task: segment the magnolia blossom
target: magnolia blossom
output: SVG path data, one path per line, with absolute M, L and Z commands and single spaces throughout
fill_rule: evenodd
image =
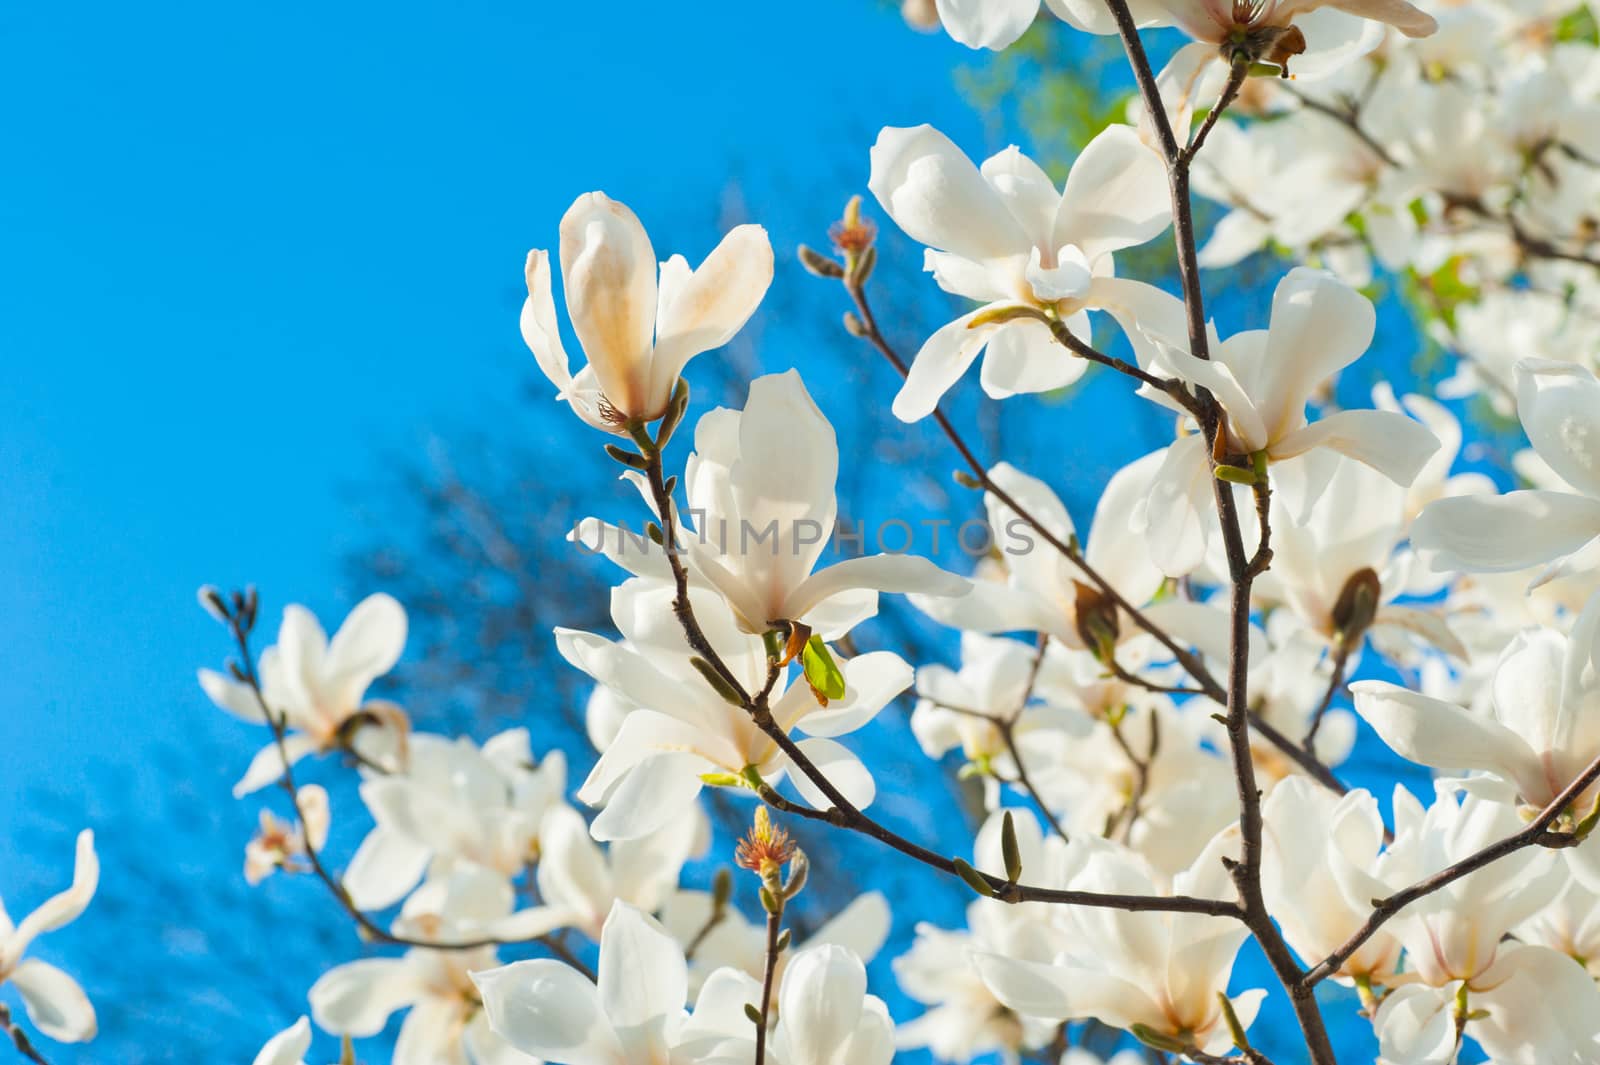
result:
M 246 881 L 254 886 L 278 869 L 305 855 L 308 850 L 320 852 L 326 840 L 330 824 L 329 804 L 326 790 L 317 785 L 308 785 L 297 789 L 297 805 L 299 814 L 304 817 L 304 823 L 286 821 L 277 817 L 269 810 L 261 810 L 258 834 L 247 844 L 244 871 Z
M 578 793 L 581 802 L 604 807 L 590 829 L 597 840 L 629 839 L 648 835 L 687 813 L 711 772 L 737 779 L 749 767 L 775 785 L 789 769 L 788 758 L 745 710 L 721 697 L 690 663 L 694 654 L 672 609 L 674 587 L 648 578 L 633 578 L 612 592 L 612 618 L 624 637 L 620 642 L 573 630 L 557 629 L 557 645 L 566 660 L 635 705 Z M 781 677 L 769 697 L 774 721 L 786 731 L 801 730 L 808 734 L 797 745 L 854 804 L 868 805 L 877 790 L 864 764 L 834 738 L 860 729 L 912 682 L 912 668 L 891 652 L 872 652 L 841 663 L 846 696 L 823 707 L 805 682 L 786 685 Z M 770 666 L 763 640 L 742 630 L 726 603 L 707 588 L 694 588 L 690 596 L 695 615 L 710 644 L 748 692 L 761 690 Z M 806 800 L 821 809 L 832 804 L 803 774 L 792 774 L 795 787 Z
M 413 887 L 430 867 L 441 873 L 460 863 L 482 866 L 508 880 L 517 876 L 536 858 L 539 829 L 546 812 L 560 802 L 567 783 L 564 754 L 552 751 L 540 765 L 534 762 L 526 728 L 503 731 L 479 747 L 467 738 L 452 741 L 433 735 L 416 735 L 407 773 L 373 777 L 362 784 L 361 795 L 376 822 L 350 863 L 343 882 L 353 902 L 362 909 L 379 909 L 395 903 Z
M 1489 772 L 1514 788 L 1519 803 L 1537 810 L 1546 807 L 1600 755 L 1600 598 L 1592 599 L 1567 635 L 1552 629 L 1527 629 L 1517 636 L 1500 658 L 1492 680 L 1490 714 L 1485 715 L 1381 681 L 1361 681 L 1351 686 L 1357 711 L 1398 754 L 1414 762 L 1443 769 Z M 1597 788 L 1591 786 L 1573 805 L 1583 813 Z
M 1351 938 L 1362 926 L 1371 912 L 1370 905 L 1350 899 L 1341 888 L 1350 869 L 1382 875 L 1384 825 L 1374 797 L 1359 788 L 1339 797 L 1321 784 L 1302 777 L 1287 779 L 1274 789 L 1263 804 L 1265 855 L 1263 866 L 1263 887 L 1269 909 L 1280 925 L 1287 941 L 1308 965 L 1315 965 Z M 1400 942 L 1382 928 L 1340 967 L 1335 977 L 1345 980 L 1362 979 L 1381 984 L 1389 981 L 1399 966 Z
M 1157 0 L 1169 19 L 1196 42 L 1180 49 L 1158 77 L 1164 102 L 1177 116 L 1173 124 L 1181 142 L 1185 139 L 1197 83 L 1212 63 L 1231 63 L 1240 55 L 1246 62 L 1272 64 L 1287 73 L 1291 60 L 1304 55 L 1310 63 L 1296 68 L 1311 73 L 1328 70 L 1372 50 L 1382 38 L 1382 22 L 1394 26 L 1411 37 L 1428 36 L 1438 28 L 1434 18 L 1404 0 Z
M 1067 945 L 1051 964 L 992 954 L 975 957 L 985 981 L 1004 1004 L 1022 1014 L 1057 1021 L 1092 1018 L 1116 1028 L 1144 1030 L 1221 1055 L 1234 1045 L 1218 997 L 1226 993 L 1235 956 L 1248 932 L 1231 919 L 1203 915 L 1066 907 L 1059 918 Z M 1079 836 L 1072 845 L 1086 851 L 1081 867 L 1068 883 L 1071 888 L 1118 893 L 1161 894 L 1164 881 L 1139 857 L 1115 844 Z M 1221 858 L 1238 845 L 1231 829 L 1216 836 L 1189 869 L 1172 879 L 1172 892 L 1214 898 L 1227 897 L 1232 886 Z M 1266 992 L 1254 989 L 1232 998 L 1233 1010 L 1248 1028 Z
M 0 905 L 0 986 L 11 985 L 20 996 L 29 1019 L 42 1034 L 61 1042 L 83 1042 L 93 1039 L 98 1029 L 94 1009 L 78 983 L 65 972 L 41 960 L 24 956 L 36 937 L 69 924 L 82 914 L 95 894 L 99 877 L 99 865 L 92 832 L 85 830 L 77 836 L 73 880 L 69 888 L 49 898 L 15 925 Z
M 895 1027 L 882 1000 L 867 993 L 867 975 L 861 960 L 844 947 L 829 944 L 798 951 L 785 969 L 779 994 L 779 1022 L 774 1034 L 775 1061 L 785 1065 L 890 1065 L 895 1051 Z
M 290 1027 L 272 1037 L 262 1048 L 254 1060 L 253 1065 L 305 1065 L 303 1059 L 310 1046 L 312 1035 L 309 1020 L 303 1015 Z
M 312 612 L 294 603 L 286 607 L 276 643 L 260 656 L 259 672 L 265 703 L 288 731 L 283 746 L 291 765 L 308 755 L 325 752 L 359 741 L 363 755 L 394 764 L 397 739 L 403 738 L 408 727 L 404 711 L 389 701 L 364 699 L 367 688 L 396 664 L 405 645 L 407 626 L 405 611 L 394 598 L 380 592 L 365 599 L 354 608 L 330 641 Z M 200 670 L 199 684 L 216 705 L 249 723 L 262 724 L 268 722 L 260 700 L 250 686 L 211 670 Z M 261 749 L 233 791 L 237 798 L 279 780 L 285 769 L 276 741 Z M 365 735 L 366 728 L 352 736 L 350 731 L 370 722 L 381 725 L 382 741 Z
M 1113 252 L 1152 240 L 1170 225 L 1170 203 L 1162 161 L 1126 126 L 1110 126 L 1083 149 L 1060 192 L 1040 167 L 1013 147 L 975 166 L 943 133 L 925 126 L 883 129 L 872 151 L 869 187 L 881 206 L 910 237 L 928 246 L 926 266 L 942 289 L 984 304 L 934 333 L 919 351 L 892 411 L 908 423 L 926 417 L 986 347 L 981 384 L 994 399 L 1064 387 L 1082 375 L 1088 364 L 1057 343 L 1042 316 L 1058 320 L 1086 343 L 1092 337 L 1086 311 L 1133 301 L 1147 285 L 1114 278 Z M 1086 6 L 1103 6 L 1099 0 L 1084 0 Z
M 1193 357 L 1181 337 L 1181 307 L 1168 296 L 1160 313 L 1143 325 L 1155 347 L 1143 346 L 1141 361 L 1212 393 L 1226 414 L 1226 448 L 1230 453 L 1277 463 L 1320 448 L 1332 449 L 1371 467 L 1401 486 L 1410 485 L 1439 445 L 1423 425 L 1391 411 L 1347 410 L 1307 423 L 1306 406 L 1328 380 L 1365 353 L 1375 330 L 1375 312 L 1369 300 L 1327 273 L 1302 267 L 1292 270 L 1275 290 L 1269 330 L 1244 332 L 1222 343 L 1213 334 L 1209 361 Z M 1168 448 L 1145 506 L 1135 516 L 1135 526 L 1146 533 L 1154 560 L 1171 576 L 1185 575 L 1200 563 L 1210 532 L 1202 516 L 1212 508 L 1211 459 L 1201 434 L 1190 433 Z
M 562 963 L 550 960 L 523 961 L 477 973 L 473 976 L 492 1030 L 522 1052 L 557 1065 L 707 1065 L 748 1061 L 753 1051 L 726 1029 L 730 1013 L 740 1017 L 745 1039 L 753 1039 L 754 1029 L 743 1017 L 742 1003 L 719 1003 L 714 989 L 703 992 L 693 1018 L 684 1013 L 688 990 L 687 966 L 678 943 L 653 919 L 620 901 L 605 921 L 600 941 L 597 984 Z
M 1507 572 L 1552 563 L 1541 581 L 1564 573 L 1567 561 L 1600 536 L 1600 381 L 1587 369 L 1566 363 L 1526 358 L 1516 366 L 1518 413 L 1536 453 L 1572 490 L 1539 489 L 1515 491 L 1496 498 L 1468 497 L 1439 500 L 1423 512 L 1413 528 L 1413 539 L 1419 548 L 1434 552 L 1433 566 L 1441 570 Z
M 630 209 L 598 191 L 580 195 L 563 217 L 560 227 L 560 261 L 568 315 L 589 363 L 574 377 L 561 336 L 553 299 L 549 255 L 543 249 L 530 251 L 525 267 L 528 295 L 521 317 L 522 334 L 542 370 L 581 419 L 597 428 L 620 433 L 628 420 L 652 421 L 664 414 L 680 375 L 692 356 L 725 345 L 753 314 L 773 277 L 773 254 L 764 228 L 752 224 L 735 227 L 695 270 L 678 254 L 659 265 L 645 229 Z

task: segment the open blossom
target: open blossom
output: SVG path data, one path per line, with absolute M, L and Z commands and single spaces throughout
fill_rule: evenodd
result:
M 520 874 L 536 857 L 539 829 L 546 812 L 560 802 L 566 785 L 565 755 L 556 750 L 535 766 L 526 728 L 503 731 L 480 746 L 465 737 L 456 740 L 425 734 L 414 736 L 411 763 L 406 773 L 373 777 L 362 784 L 361 795 L 376 823 L 353 857 L 343 882 L 355 906 L 375 910 L 393 904 L 414 887 L 426 871 L 445 872 L 458 863 L 481 866 L 508 880 Z
M 742 1013 L 743 1002 L 711 1002 L 704 991 L 693 1018 L 683 1010 L 688 994 L 687 966 L 678 943 L 652 919 L 620 901 L 605 921 L 600 941 L 597 984 L 564 964 L 546 959 L 519 962 L 473 974 L 490 1027 L 515 1048 L 556 1065 L 706 1065 L 718 1061 L 750 1060 L 751 1050 L 729 1035 L 725 1021 L 729 1015 L 740 1018 L 745 1039 L 753 1039 L 753 1027 Z
M 926 126 L 883 129 L 872 151 L 869 187 L 883 208 L 910 237 L 928 246 L 926 266 L 942 289 L 984 304 L 934 333 L 923 345 L 893 406 L 894 415 L 907 422 L 925 418 L 986 348 L 981 384 L 993 399 L 1060 388 L 1080 378 L 1088 364 L 1058 343 L 1038 313 L 1057 318 L 1086 343 L 1092 338 L 1086 311 L 1126 302 L 1148 285 L 1115 278 L 1113 252 L 1149 241 L 1168 228 L 1171 210 L 1163 163 L 1127 126 L 1111 126 L 1083 148 L 1061 192 L 1037 164 L 1012 147 L 975 166 L 943 133 Z
M 288 867 L 296 860 L 306 855 L 308 849 L 320 852 L 326 840 L 330 823 L 329 805 L 326 790 L 316 784 L 298 788 L 297 801 L 299 811 L 305 818 L 304 824 L 279 818 L 266 808 L 261 811 L 258 834 L 247 843 L 244 873 L 247 882 L 253 885 L 259 883 L 278 869 Z
M 651 421 L 664 414 L 681 372 L 693 356 L 725 345 L 748 320 L 765 294 L 773 275 L 773 254 L 764 228 L 745 224 L 732 229 L 696 270 L 677 254 L 659 265 L 647 233 L 631 209 L 599 192 L 582 194 L 565 213 L 560 226 L 560 261 L 568 315 L 589 364 L 574 376 L 561 337 L 553 299 L 549 255 L 543 249 L 530 251 L 526 265 L 528 296 L 521 317 L 522 334 L 542 370 L 583 421 L 610 432 L 621 432 L 627 420 Z
M 1218 1055 L 1234 1045 L 1218 997 L 1226 992 L 1236 953 L 1249 933 L 1229 918 L 1202 915 L 1063 907 L 1066 948 L 1049 964 L 998 955 L 978 955 L 976 960 L 986 982 L 1004 1004 L 1019 1013 L 1056 1021 L 1093 1018 L 1118 1029 L 1138 1027 Z M 1164 893 L 1164 879 L 1135 854 L 1115 844 L 1080 835 L 1072 844 L 1087 851 L 1081 867 L 1068 882 L 1072 888 L 1147 895 Z M 1231 829 L 1217 835 L 1189 868 L 1172 880 L 1172 892 L 1214 898 L 1227 898 L 1232 886 L 1221 858 L 1238 845 Z M 1240 1023 L 1248 1028 L 1266 992 L 1252 989 L 1232 999 Z
M 1433 566 L 1441 570 L 1508 572 L 1552 563 L 1543 580 L 1563 573 L 1567 562 L 1600 536 L 1600 382 L 1590 370 L 1567 363 L 1526 358 L 1516 366 L 1518 414 L 1538 456 L 1571 487 L 1570 491 L 1549 488 L 1514 491 L 1498 497 L 1443 498 L 1426 509 L 1414 525 L 1413 540 L 1419 548 L 1434 553 Z
M 1276 288 L 1268 330 L 1243 332 L 1222 343 L 1213 336 L 1209 360 L 1193 357 L 1181 331 L 1181 307 L 1168 296 L 1158 318 L 1143 325 L 1155 348 L 1142 347 L 1141 361 L 1212 393 L 1226 415 L 1226 450 L 1246 462 L 1258 455 L 1271 464 L 1323 447 L 1368 465 L 1401 486 L 1409 485 L 1438 448 L 1438 442 L 1424 426 L 1395 411 L 1343 410 L 1307 424 L 1306 406 L 1327 381 L 1365 353 L 1374 335 L 1376 316 L 1370 300 L 1325 272 L 1302 267 L 1292 270 Z M 1200 518 L 1212 508 L 1211 459 L 1202 436 L 1192 432 L 1169 447 L 1146 504 L 1134 523 L 1146 533 L 1154 560 L 1173 576 L 1185 575 L 1201 562 L 1210 524 Z
M 288 732 L 283 745 L 291 765 L 308 755 L 355 743 L 370 758 L 393 763 L 408 726 L 404 712 L 390 701 L 364 699 L 367 688 L 396 664 L 406 642 L 406 612 L 394 598 L 380 592 L 365 599 L 354 608 L 330 641 L 312 612 L 294 603 L 285 609 L 276 644 L 263 652 L 258 666 L 263 696 L 272 714 L 280 716 Z M 267 720 L 259 699 L 248 685 L 210 670 L 199 671 L 200 685 L 217 706 L 250 723 L 264 724 Z M 236 798 L 278 781 L 285 766 L 275 741 L 261 749 L 234 790 Z M 381 727 L 371 730 L 359 727 L 370 723 Z
M 97 1021 L 93 1007 L 77 982 L 67 973 L 41 960 L 24 956 L 36 937 L 71 923 L 84 912 L 98 887 L 99 867 L 92 832 L 85 830 L 78 835 L 71 887 L 49 898 L 15 925 L 0 905 L 0 987 L 10 986 L 20 995 L 29 1019 L 42 1034 L 61 1042 L 85 1042 L 97 1035 Z
M 1500 658 L 1492 680 L 1491 714 L 1485 715 L 1378 680 L 1362 681 L 1352 685 L 1357 711 L 1392 749 L 1409 760 L 1440 769 L 1490 772 L 1513 787 L 1520 804 L 1540 810 L 1549 804 L 1600 755 L 1600 596 L 1594 597 L 1573 625 L 1570 635 L 1546 628 L 1529 628 L 1518 635 Z M 1585 813 L 1595 787 L 1576 799 L 1575 808 Z
M 557 629 L 557 648 L 569 662 L 635 705 L 578 793 L 581 802 L 605 807 L 590 828 L 596 840 L 627 839 L 647 835 L 688 812 L 710 773 L 739 775 L 750 767 L 775 786 L 790 767 L 788 758 L 745 710 L 726 701 L 691 664 L 693 652 L 671 607 L 675 592 L 671 584 L 640 577 L 628 581 L 612 592 L 612 618 L 624 637 L 619 642 L 575 630 Z M 846 695 L 822 707 L 805 681 L 786 685 L 781 677 L 769 697 L 774 720 L 782 729 L 807 733 L 797 745 L 854 804 L 869 805 L 877 790 L 865 764 L 835 739 L 863 726 L 913 681 L 912 668 L 892 652 L 872 652 L 841 662 Z M 691 606 L 709 642 L 747 691 L 761 690 L 769 665 L 763 640 L 742 630 L 726 603 L 707 588 L 691 588 Z M 794 785 L 806 801 L 821 809 L 831 805 L 803 774 L 794 773 Z
M 1041 11 L 1041 0 L 936 0 L 938 18 L 952 38 L 969 47 L 1000 51 L 1016 42 L 1033 23 Z M 1044 0 L 1043 7 L 1058 18 L 1077 29 L 1103 35 L 1115 33 L 1117 28 L 1109 7 L 1101 0 Z M 1129 0 L 1130 12 L 1140 25 L 1151 25 L 1161 12 L 1161 0 Z

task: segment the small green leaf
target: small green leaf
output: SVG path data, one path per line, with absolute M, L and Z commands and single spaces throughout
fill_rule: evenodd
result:
M 807 642 L 802 653 L 802 666 L 807 681 L 821 701 L 831 701 L 843 698 L 847 692 L 843 675 L 820 636 L 813 635 Z

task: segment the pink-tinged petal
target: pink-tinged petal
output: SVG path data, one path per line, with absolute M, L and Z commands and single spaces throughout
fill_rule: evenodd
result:
M 1418 549 L 1434 553 L 1433 569 L 1472 572 L 1513 572 L 1541 565 L 1574 553 L 1600 534 L 1600 501 L 1563 492 L 1534 490 L 1512 492 L 1500 497 L 1462 497 L 1439 500 L 1425 508 L 1412 527 L 1412 541 Z
M 1396 753 L 1410 761 L 1437 769 L 1487 771 L 1511 781 L 1524 780 L 1530 772 L 1537 773 L 1538 759 L 1519 735 L 1497 722 L 1454 705 L 1385 682 L 1363 681 L 1350 685 L 1356 711 Z
M 872 149 L 869 187 L 883 209 L 913 239 L 932 248 L 953 253 L 975 262 L 1025 255 L 1034 244 L 977 167 L 942 133 L 928 125 L 908 128 L 885 127 Z M 992 0 L 972 0 L 988 7 Z
M 1358 17 L 1388 24 L 1398 29 L 1408 37 L 1417 38 L 1429 36 L 1437 31 L 1438 25 L 1433 17 L 1405 0 L 1286 0 L 1278 9 L 1276 21 L 1285 22 L 1296 14 L 1324 7 L 1330 7 Z
M 660 924 L 631 905 L 619 901 L 613 905 L 602 931 L 599 956 L 599 997 L 608 1018 L 619 1028 L 642 1027 L 680 1016 L 688 997 L 687 970 L 682 947 Z
M 560 254 L 569 316 L 603 394 L 622 413 L 643 417 L 655 412 L 645 411 L 657 299 L 657 260 L 650 240 L 638 218 L 624 205 L 597 191 L 579 196 L 560 223 Z
M 1131 126 L 1112 125 L 1093 139 L 1080 154 L 1071 169 L 1054 223 L 1054 247 L 1077 246 L 1091 263 L 1107 252 L 1142 244 L 1164 232 L 1171 223 L 1172 211 L 1164 161 L 1142 142 Z
M 563 963 L 541 958 L 472 974 L 493 1031 L 517 1050 L 535 1057 L 569 1065 L 624 1065 L 627 1059 L 615 1030 L 602 1007 L 597 986 Z
M 536 249 L 529 252 L 525 266 L 525 274 L 528 293 L 521 312 L 520 325 L 522 335 L 542 372 L 557 388 L 561 396 L 566 397 L 572 385 L 569 358 L 562 341 L 553 296 L 549 252 Z
M 1220 60 L 1214 43 L 1198 41 L 1178 50 L 1158 76 L 1157 82 L 1168 122 L 1180 147 L 1187 142 L 1193 118 L 1197 85 L 1211 64 Z M 1140 136 L 1145 143 L 1153 146 L 1159 143 L 1155 130 L 1155 118 L 1147 113 L 1141 119 Z
M 1425 426 L 1402 414 L 1372 410 L 1348 410 L 1335 413 L 1276 440 L 1268 450 L 1272 460 L 1279 461 L 1295 457 L 1317 448 L 1328 448 L 1364 464 L 1402 487 L 1410 486 L 1440 446 L 1439 442 Z
M 1156 0 L 1157 4 L 1164 9 L 1167 16 L 1179 29 L 1197 41 L 1215 45 L 1222 43 L 1225 35 L 1232 27 L 1231 0 Z
M 1590 371 L 1577 365 L 1525 358 L 1517 367 L 1518 414 L 1536 451 L 1562 479 L 1581 492 L 1600 500 L 1600 383 Z
M 980 309 L 962 316 L 929 337 L 912 363 L 904 385 L 894 399 L 893 415 L 903 422 L 917 422 L 928 416 L 973 363 L 1000 326 L 991 323 L 973 324 L 985 309 Z
M 36 959 L 28 959 L 19 964 L 10 974 L 9 982 L 21 996 L 29 1019 L 41 1033 L 59 1042 L 74 1043 L 92 1040 L 97 1033 L 97 1019 L 92 1005 L 80 986 L 70 975 L 55 967 Z
M 951 37 L 969 48 L 999 51 L 1015 43 L 1032 24 L 1038 12 L 1039 0 L 936 0 L 936 7 L 941 22 Z
M 734 227 L 661 309 L 657 324 L 657 345 L 651 368 L 652 403 L 669 399 L 684 365 L 696 354 L 722 347 L 730 341 L 754 313 L 769 288 L 774 272 L 773 253 L 765 228 L 749 224 Z

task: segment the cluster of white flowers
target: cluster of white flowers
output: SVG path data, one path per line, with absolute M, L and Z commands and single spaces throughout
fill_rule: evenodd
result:
M 822 562 L 838 518 L 839 443 L 798 369 L 753 379 L 744 408 L 699 411 L 680 467 L 666 451 L 690 416 L 689 360 L 728 342 L 756 310 L 773 277 L 773 250 L 760 226 L 738 226 L 694 269 L 679 255 L 661 262 L 636 215 L 599 191 L 580 196 L 560 223 L 558 255 L 530 252 L 521 332 L 562 402 L 593 428 L 645 510 L 633 526 L 588 518 L 573 533 L 618 565 L 607 634 L 557 629 L 560 655 L 596 683 L 586 722 L 599 759 L 575 789 L 535 719 L 480 742 L 416 730 L 403 708 L 367 692 L 402 657 L 408 628 L 402 606 L 381 593 L 360 602 L 331 639 L 307 609 L 288 607 L 273 646 L 255 653 L 256 595 L 200 592 L 237 641 L 239 658 L 199 682 L 217 706 L 271 733 L 235 793 L 284 784 L 289 818 L 265 809 L 244 861 L 252 884 L 278 871 L 319 878 L 373 947 L 311 985 L 308 1015 L 266 1043 L 256 1065 L 300 1065 L 316 1028 L 347 1040 L 377 1036 L 401 1013 L 392 1061 L 409 1065 L 881 1065 L 911 1047 L 957 1063 L 983 1055 L 1087 1065 L 1086 1028 L 1194 1062 L 1336 1061 L 1315 989 L 1329 979 L 1357 992 L 1324 1005 L 1366 1018 L 1389 1065 L 1445 1065 L 1475 1046 L 1501 1065 L 1600 1065 L 1600 840 L 1600 270 L 1600 61 L 1570 2 L 1347 0 L 1045 0 L 938 0 L 939 20 L 963 44 L 1003 49 L 1040 16 L 1122 39 L 1145 95 L 1132 120 L 1095 136 L 1060 185 L 1014 147 L 978 163 L 931 126 L 884 129 L 871 151 L 869 190 L 888 219 L 922 245 L 936 285 L 973 303 L 902 362 L 876 326 L 864 290 L 878 252 L 857 203 L 833 231 L 837 259 L 803 250 L 811 271 L 840 281 L 856 305 L 848 326 L 906 373 L 892 413 L 907 423 L 938 416 L 979 490 L 992 548 L 968 574 L 893 551 Z M 1172 418 L 1172 442 L 1111 476 L 1082 537 L 1059 496 L 1036 475 L 978 458 L 938 406 L 981 354 L 980 386 L 996 402 L 1061 389 L 1100 363 Z M 1516 465 L 1537 487 L 1500 495 L 1489 477 L 1456 471 L 1466 430 L 1435 398 L 1377 390 L 1368 409 L 1334 410 L 1329 388 L 1372 344 L 1378 317 L 1362 286 L 1376 264 L 1423 279 L 1462 358 L 1456 392 L 1491 390 L 1517 413 L 1532 448 Z M 785 826 L 861 833 L 973 891 L 965 929 L 921 925 L 892 972 L 920 1015 L 894 1019 L 866 979 L 891 930 L 890 901 L 869 888 L 800 943 L 792 906 L 828 856 L 800 850 Z M 874 816 L 878 783 L 853 736 L 904 695 L 921 752 L 981 781 L 982 823 L 969 853 L 941 855 Z M 84 909 L 98 873 L 86 833 L 72 889 L 15 927 L 0 912 L 0 982 L 17 986 L 40 1033 L 88 1039 L 94 1016 L 76 983 L 21 951 Z M 1275 286 L 1265 330 L 1223 333 L 1202 313 L 1198 265 L 1225 266 L 1268 244 L 1303 259 Z M 886 593 L 960 634 L 957 668 L 858 646 Z M 1363 722 L 1401 759 L 1442 772 L 1428 801 L 1396 787 L 1387 824 L 1376 797 L 1339 779 Z M 709 892 L 682 888 L 683 869 L 714 846 L 705 790 L 744 806 L 752 826 Z M 332 762 L 358 775 L 365 839 L 338 865 L 327 852 L 331 825 L 357 821 L 301 777 Z M 1117 274 L 1114 256 L 1175 229 L 1183 293 Z M 1294 1009 L 1306 1047 L 1253 1046 L 1251 1022 L 1274 995 Z M 1186 190 L 1233 208 L 1197 252 Z M 1138 32 L 1158 25 L 1192 37 L 1158 74 Z M 1277 984 L 1240 988 L 1234 960 L 1254 938 Z M 1096 350 L 1090 312 L 1114 321 L 1132 362 Z M 588 365 L 573 374 L 562 332 L 579 342 Z

